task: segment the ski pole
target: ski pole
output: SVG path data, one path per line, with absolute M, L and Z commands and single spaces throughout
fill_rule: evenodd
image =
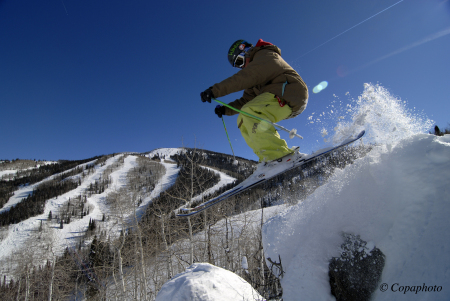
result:
M 227 131 L 225 123 L 223 117 L 221 117 L 223 122 L 224 128 L 229 142 L 233 155 L 234 161 L 236 161 L 236 160 L 233 148 L 232 149 L 232 145 Z
M 217 99 L 213 98 L 211 98 L 215 101 L 229 108 L 245 115 L 252 118 L 262 121 L 266 122 L 276 127 L 289 133 L 289 138 L 291 139 L 295 137 L 295 136 L 301 139 L 303 139 L 303 137 L 297 134 L 297 130 L 295 128 L 291 130 L 289 130 L 285 128 L 284 127 L 270 121 L 253 115 L 249 113 L 242 111 L 231 106 Z

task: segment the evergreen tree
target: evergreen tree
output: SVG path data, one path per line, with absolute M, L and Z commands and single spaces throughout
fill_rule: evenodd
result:
M 440 130 L 438 126 L 436 125 L 434 129 L 434 135 L 438 136 L 442 136 L 444 135 Z

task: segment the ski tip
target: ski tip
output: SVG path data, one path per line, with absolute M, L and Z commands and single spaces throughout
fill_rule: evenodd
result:
M 365 134 L 365 130 L 362 130 L 357 137 L 358 140 L 360 138 Z

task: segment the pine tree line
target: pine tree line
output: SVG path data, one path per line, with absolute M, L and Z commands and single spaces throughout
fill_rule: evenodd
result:
M 441 131 L 439 127 L 436 125 L 435 125 L 434 129 L 434 133 L 430 132 L 430 134 L 433 134 L 437 136 L 442 136 L 446 134 L 450 134 L 450 126 L 449 126 L 443 131 Z
M 45 182 L 34 189 L 32 194 L 29 195 L 19 203 L 12 207 L 7 211 L 0 214 L 0 226 L 18 223 L 29 218 L 43 213 L 44 211 L 45 202 L 50 199 L 56 197 L 74 189 L 80 185 L 79 181 L 68 180 L 64 181 L 54 181 Z
M 14 179 L 8 180 L 0 180 L 0 208 L 4 205 L 18 188 L 25 185 L 31 185 L 41 181 L 53 175 L 67 171 L 80 165 L 94 160 L 98 160 L 102 157 L 94 157 L 87 159 L 83 160 L 69 161 L 62 161 L 62 160 L 55 164 L 42 165 L 38 168 L 33 169 L 29 170 L 19 171 L 18 172 Z M 79 173 L 78 169 L 77 171 L 73 171 L 67 176 L 70 176 Z
M 7 170 L 18 170 L 35 168 L 41 165 L 42 164 L 53 164 L 58 162 L 50 162 L 43 160 L 34 160 L 22 159 L 16 158 L 18 159 L 8 160 L 9 159 L 1 160 L 0 158 L 0 171 Z
M 93 173 L 96 164 L 104 165 L 106 160 L 115 155 L 102 156 L 91 164 L 83 166 L 72 167 L 75 162 L 88 162 L 92 161 L 91 159 L 76 161 L 61 161 L 66 167 L 70 166 L 70 171 L 61 173 L 52 179 L 41 184 L 34 189 L 32 193 L 25 198 L 19 203 L 12 207 L 7 211 L 0 214 L 0 226 L 8 225 L 22 221 L 30 217 L 38 215 L 43 213 L 46 200 L 57 197 L 78 187 L 82 183 L 81 179 Z M 89 195 L 103 193 L 112 180 L 108 178 L 97 181 L 89 187 L 85 193 Z M 80 216 L 85 215 L 87 211 L 82 211 L 81 215 L 77 214 L 71 214 L 62 210 L 61 214 L 54 217 L 61 228 L 66 224 L 70 223 L 71 216 Z M 13 187 L 9 186 L 12 191 L 4 196 L 3 200 L 6 203 L 13 194 Z M 69 179 L 71 176 L 79 175 L 79 179 Z M 41 178 L 41 176 L 34 175 L 33 179 L 37 178 Z M 60 170 L 60 168 L 54 170 Z

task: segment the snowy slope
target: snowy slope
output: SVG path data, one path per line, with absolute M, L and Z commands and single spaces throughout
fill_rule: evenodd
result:
M 212 194 L 219 189 L 224 186 L 234 182 L 237 179 L 231 177 L 224 173 L 207 167 L 203 167 L 215 172 L 221 176 L 219 182 L 212 187 L 204 191 L 199 195 L 192 198 L 191 202 L 196 202 L 205 198 Z M 151 158 L 157 154 L 160 158 L 165 158 L 165 160 L 170 160 L 170 156 L 182 153 L 186 150 L 185 149 L 179 148 L 160 148 L 150 152 L 150 153 L 145 156 Z M 162 162 L 166 168 L 175 168 L 169 164 Z M 187 206 L 187 203 L 186 205 L 179 208 L 183 208 Z M 159 196 L 159 191 L 155 193 Z
M 10 260 L 18 254 L 29 252 L 30 260 L 35 264 L 43 263 L 52 256 L 51 252 L 44 252 L 42 246 L 51 242 L 51 251 L 60 254 L 67 247 L 73 247 L 83 238 L 90 220 L 101 220 L 104 214 L 108 217 L 105 221 L 101 223 L 101 227 L 112 237 L 119 234 L 119 230 L 124 226 L 120 220 L 117 213 L 111 210 L 111 206 L 106 202 L 107 195 L 127 186 L 127 173 L 137 166 L 136 156 L 119 154 L 109 159 L 101 166 L 95 166 L 94 172 L 86 177 L 72 176 L 71 179 L 81 179 L 83 183 L 75 189 L 55 198 L 48 200 L 45 205 L 43 214 L 32 217 L 17 224 L 11 225 L 2 230 L 0 242 L 0 272 L 9 276 L 16 266 L 16 260 Z M 89 214 L 80 219 L 74 219 L 61 229 L 54 223 L 47 225 L 41 234 L 38 230 L 42 221 L 46 221 L 50 211 L 55 215 L 69 200 L 82 194 L 92 184 L 101 179 L 104 171 L 115 164 L 124 157 L 123 164 L 119 164 L 109 176 L 111 183 L 103 193 L 94 194 L 87 198 L 86 206 L 90 209 Z M 142 202 L 136 209 L 136 216 L 139 220 L 145 212 L 146 207 L 150 204 L 152 200 L 175 183 L 179 169 L 176 164 L 161 162 L 166 171 L 153 190 L 142 196 Z M 59 175 L 53 175 L 38 183 L 20 188 L 10 199 L 0 211 L 6 211 L 31 193 L 36 186 L 52 179 Z M 122 206 L 121 217 L 125 223 L 134 221 L 134 206 Z M 208 193 L 236 180 L 223 173 L 216 171 L 222 178 Z M 160 149 L 158 154 L 167 156 L 178 153 L 181 149 Z M 42 241 L 42 245 L 30 242 Z M 92 164 L 92 161 L 79 166 Z M 46 238 L 41 240 L 41 236 Z
M 166 171 L 165 175 L 162 178 L 158 183 L 155 188 L 151 193 L 151 194 L 143 199 L 141 205 L 137 209 L 136 215 L 139 220 L 145 212 L 145 210 L 152 200 L 160 195 L 164 191 L 170 187 L 174 184 L 178 174 L 179 169 L 176 164 L 173 164 L 161 162 L 161 164 L 165 167 Z
M 223 186 L 233 183 L 236 179 L 230 176 L 229 176 L 222 172 L 210 168 L 206 168 L 219 174 L 220 178 L 219 182 L 212 187 L 206 190 L 199 195 L 193 198 L 192 197 L 192 202 L 194 202 L 199 201 L 203 199 L 207 199 L 209 195 L 213 194 L 216 190 L 220 189 Z
M 69 200 L 82 194 L 91 184 L 100 179 L 104 171 L 115 163 L 125 155 L 119 154 L 109 159 L 101 166 L 95 166 L 94 172 L 83 179 L 81 185 L 75 189 L 57 197 L 47 201 L 44 208 L 44 213 L 30 218 L 17 224 L 10 225 L 3 238 L 0 242 L 0 266 L 4 272 L 15 268 L 9 259 L 17 253 L 20 253 L 30 247 L 30 242 L 41 236 L 37 230 L 41 224 L 41 221 L 46 221 L 50 211 L 54 214 L 58 212 Z M 84 235 L 90 220 L 101 220 L 103 215 L 111 213 L 108 205 L 105 201 L 108 194 L 126 186 L 127 182 L 127 173 L 133 168 L 137 166 L 136 160 L 136 156 L 127 156 L 122 164 L 110 174 L 111 183 L 107 189 L 101 194 L 94 194 L 87 198 L 86 206 L 90 208 L 89 214 L 80 219 L 74 219 L 68 224 L 64 224 L 63 229 L 59 229 L 56 225 L 51 225 L 48 230 L 44 230 L 44 236 L 48 239 L 52 241 L 52 250 L 57 254 L 61 254 L 64 248 L 76 245 Z M 51 179 L 56 176 L 52 176 L 40 182 L 20 189 L 19 189 L 2 210 L 6 210 L 25 197 L 32 191 L 35 186 Z M 102 226 L 112 234 L 117 233 L 120 227 L 115 218 L 104 222 Z M 44 261 L 52 254 L 37 254 L 36 252 L 40 252 L 39 247 L 35 246 L 36 250 L 34 256 L 39 257 L 34 264 Z M 166 188 L 172 184 L 174 179 L 169 177 L 174 173 L 170 173 L 163 177 L 162 181 Z M 129 212 L 124 212 L 127 216 L 133 212 L 130 208 Z
M 378 144 L 368 155 L 342 170 L 336 171 L 329 181 L 304 201 L 285 210 L 265 223 L 263 230 L 264 249 L 268 257 L 277 258 L 279 254 L 286 273 L 281 283 L 283 288 L 283 300 L 335 300 L 330 291 L 328 272 L 329 259 L 340 256 L 343 232 L 360 235 L 362 239 L 379 248 L 387 257 L 380 284 L 386 284 L 387 291 L 376 290 L 373 300 L 448 300 L 450 279 L 450 190 L 449 186 L 450 170 L 450 136 L 439 137 L 420 133 L 429 126 L 429 121 L 424 121 L 406 112 L 399 102 L 383 89 L 368 85 L 349 122 L 335 127 L 336 135 L 346 135 L 362 127 L 367 129 L 371 141 Z M 405 293 L 406 286 L 424 286 L 436 289 L 440 287 L 442 291 L 411 293 Z
M 99 179 L 106 168 L 118 160 L 121 154 L 107 160 L 104 166 L 96 166 L 94 173 L 88 176 L 83 180 L 82 184 L 75 189 L 53 199 L 47 201 L 44 208 L 44 213 L 30 218 L 17 224 L 10 225 L 5 236 L 0 242 L 0 261 L 2 269 L 6 269 L 6 262 L 10 262 L 9 258 L 15 254 L 24 250 L 30 246 L 30 240 L 36 239 L 37 231 L 42 221 L 46 220 L 50 211 L 57 212 L 62 205 L 66 204 L 69 199 L 79 195 L 92 183 Z M 94 207 L 90 214 L 79 220 L 75 220 L 69 224 L 65 225 L 63 229 L 54 230 L 50 228 L 49 239 L 53 240 L 53 247 L 55 252 L 60 254 L 64 248 L 77 242 L 77 238 L 87 227 L 90 218 L 95 218 L 101 213 L 99 207 L 99 195 L 93 195 L 93 197 L 88 199 L 88 204 Z M 18 200 L 16 196 L 23 197 L 30 193 L 27 189 L 35 185 L 30 185 L 17 192 L 11 199 Z M 121 184 L 117 181 L 121 176 L 111 176 L 115 178 L 112 186 Z M 42 255 L 41 260 L 45 262 L 46 257 L 50 256 L 50 254 L 45 255 L 39 254 L 35 255 Z M 14 265 L 9 268 L 14 268 Z
M 209 196 L 213 194 L 222 187 L 232 183 L 236 181 L 236 179 L 222 172 L 207 167 L 203 167 L 216 173 L 219 174 L 220 178 L 219 182 L 212 187 L 204 191 L 198 195 L 192 198 L 193 199 L 175 210 L 173 212 L 178 213 L 181 208 L 188 208 L 190 207 L 197 202 L 201 201 L 205 201 L 209 199 L 210 198 Z
M 170 156 L 171 156 L 184 152 L 184 149 L 180 148 L 159 148 L 150 152 L 147 156 L 147 157 L 151 158 L 157 155 L 161 158 L 163 158 L 163 157 L 168 160 L 170 160 Z
M 40 166 L 54 164 L 58 163 L 55 161 L 38 161 L 34 167 L 25 168 L 17 169 L 12 169 L 0 170 L 0 179 L 8 181 L 8 176 L 12 176 L 12 175 L 17 173 L 18 172 L 27 170 L 38 169 Z M 0 165 L 1 164 L 5 161 L 0 161 Z M 17 178 L 17 176 L 13 176 L 16 178 Z M 1 165 L 0 167 L 1 169 Z
M 44 208 L 44 213 L 30 218 L 17 224 L 10 225 L 3 238 L 0 242 L 0 266 L 4 272 L 15 268 L 8 263 L 11 256 L 26 249 L 32 240 L 39 236 L 38 229 L 42 221 L 46 220 L 50 211 L 54 214 L 71 199 L 82 194 L 91 184 L 100 179 L 104 171 L 115 163 L 125 155 L 119 154 L 107 160 L 103 166 L 95 166 L 94 172 L 82 180 L 81 186 L 62 195 L 47 201 Z M 64 248 L 76 245 L 84 235 L 90 220 L 101 220 L 103 215 L 114 214 L 106 202 L 106 197 L 109 193 L 117 191 L 127 185 L 127 175 L 130 170 L 137 166 L 136 157 L 130 155 L 125 158 L 123 163 L 115 170 L 110 175 L 111 183 L 105 191 L 100 194 L 94 194 L 87 198 L 86 206 L 90 208 L 89 214 L 80 219 L 75 219 L 61 229 L 54 225 L 48 230 L 48 239 L 53 240 L 52 247 L 56 254 L 61 254 Z M 166 173 L 159 182 L 156 187 L 137 209 L 137 214 L 141 215 L 151 200 L 173 184 L 177 175 L 177 169 L 175 164 L 163 164 L 166 168 Z M 34 187 L 57 176 L 58 175 L 54 175 L 36 184 L 24 187 L 15 192 L 14 196 L 9 201 L 1 210 L 7 210 L 32 192 Z M 112 236 L 119 233 L 119 230 L 122 226 L 113 218 L 102 223 L 102 227 L 108 231 Z M 131 207 L 127 207 L 123 212 L 125 219 L 129 216 L 134 213 Z M 42 261 L 50 255 L 38 254 L 34 254 L 40 257 Z M 82 165 L 93 163 L 91 162 Z
M 18 170 L 2 170 L 4 171 L 0 171 L 0 180 L 3 176 L 17 173 Z
M 57 174 L 51 176 L 41 181 L 31 185 L 24 186 L 15 191 L 13 196 L 4 205 L 0 210 L 0 213 L 7 211 L 12 207 L 16 205 L 33 192 L 34 188 L 59 176 L 72 171 L 73 170 L 78 167 L 83 167 L 91 164 L 96 160 L 81 164 L 76 167 Z
M 424 134 L 418 134 L 401 142 L 391 151 L 381 148 L 376 149 L 367 156 L 334 175 L 327 184 L 318 189 L 305 201 L 284 211 L 264 224 L 264 249 L 269 257 L 277 258 L 280 253 L 286 274 L 282 282 L 285 300 L 299 300 L 297 296 L 303 296 L 302 300 L 333 300 L 328 281 L 328 263 L 332 256 L 340 256 L 340 245 L 344 242 L 341 234 L 345 232 L 360 235 L 363 240 L 374 243 L 387 256 L 381 282 L 388 284 L 389 290 L 385 292 L 377 291 L 374 300 L 433 300 L 448 300 L 448 293 L 440 293 L 404 294 L 391 291 L 392 285 L 394 290 L 398 289 L 395 283 L 405 286 L 420 286 L 424 283 L 428 286 L 442 286 L 445 290 L 450 282 L 450 190 L 449 186 L 450 170 L 450 136 L 440 137 Z

